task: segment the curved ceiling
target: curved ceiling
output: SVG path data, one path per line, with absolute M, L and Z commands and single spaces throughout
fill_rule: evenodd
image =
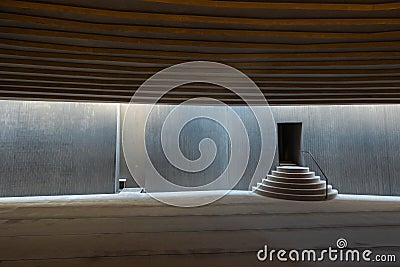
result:
M 225 63 L 246 73 L 260 88 L 270 104 L 343 104 L 366 103 L 400 103 L 400 3 L 387 0 L 334 0 L 327 3 L 322 0 L 273 0 L 269 1 L 151 0 L 136 1 L 114 0 L 85 1 L 77 0 L 43 0 L 39 2 L 27 1 L 2 0 L 0 4 L 0 99 L 33 99 L 114 102 L 128 102 L 136 89 L 154 73 L 174 64 L 195 60 L 207 60 Z M 161 102 L 176 103 L 201 95 L 217 98 L 229 104 L 242 104 L 241 99 L 226 89 L 206 84 L 194 83 L 177 88 L 163 97 Z M 148 91 L 148 98 L 142 102 L 151 101 L 155 91 Z M 214 74 L 211 69 L 205 76 Z

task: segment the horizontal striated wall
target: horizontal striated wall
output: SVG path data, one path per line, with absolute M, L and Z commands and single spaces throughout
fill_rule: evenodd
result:
M 122 149 L 120 153 L 120 165 L 115 173 L 117 128 L 117 104 L 102 104 L 14 101 L 0 101 L 0 196 L 48 195 L 71 194 L 113 193 L 115 189 L 115 174 L 128 178 L 127 186 L 136 186 L 126 165 Z M 303 148 L 313 153 L 334 186 L 342 193 L 389 195 L 400 195 L 400 105 L 376 105 L 346 106 L 276 106 L 272 108 L 276 122 L 303 122 Z M 168 113 L 174 106 L 161 105 L 156 107 L 149 119 L 145 129 L 137 129 L 133 138 L 146 139 L 148 152 L 155 166 L 174 183 L 187 186 L 201 185 L 209 182 L 225 169 L 229 155 L 229 145 L 225 129 L 214 122 L 206 119 L 198 119 L 186 125 L 181 132 L 180 142 L 183 155 L 193 159 L 199 156 L 198 145 L 201 139 L 207 137 L 215 141 L 218 151 L 214 163 L 208 168 L 192 177 L 170 165 L 160 149 L 159 129 Z M 233 107 L 244 123 L 249 133 L 250 143 L 250 160 L 243 177 L 235 188 L 247 190 L 260 153 L 260 144 L 259 133 L 255 119 L 247 107 Z M 143 160 L 144 151 L 137 151 L 137 157 L 134 159 L 138 177 L 142 181 L 146 179 L 146 167 Z M 143 111 L 148 106 L 139 104 L 134 107 L 137 120 L 143 120 Z M 309 158 L 305 156 L 305 163 L 319 173 Z M 121 105 L 121 122 L 126 107 Z M 278 164 L 276 155 L 273 168 Z
M 303 122 L 303 148 L 313 153 L 333 185 L 342 193 L 389 195 L 400 195 L 400 125 L 400 105 L 366 105 L 348 106 L 339 105 L 335 106 L 274 106 L 272 109 L 276 122 Z M 197 175 L 195 181 L 199 183 L 205 183 L 226 165 L 228 142 L 224 130 L 206 120 L 199 120 L 187 125 L 181 144 L 182 151 L 191 157 L 195 157 L 198 143 L 201 137 L 208 133 L 213 136 L 221 152 L 216 159 L 216 165 L 212 165 L 208 171 L 215 170 L 210 174 L 207 170 Z M 165 117 L 172 107 L 166 105 L 156 107 L 154 113 L 150 118 L 146 133 L 147 147 L 154 163 L 164 174 L 169 175 L 176 183 L 194 183 L 188 179 L 187 174 L 179 172 L 168 164 L 159 147 L 159 128 Z M 251 149 L 250 161 L 242 179 L 235 188 L 247 190 L 259 155 L 259 134 L 254 117 L 246 107 L 239 106 L 234 108 L 244 122 L 249 132 Z M 126 165 L 121 164 L 122 176 L 128 177 L 128 185 L 135 186 Z M 305 164 L 315 171 L 320 174 L 316 167 L 306 155 Z M 275 169 L 277 162 L 277 154 L 273 166 Z M 143 176 L 145 176 L 145 166 L 137 166 L 143 168 Z M 187 142 L 189 135 L 191 142 Z
M 145 131 L 138 129 L 132 138 L 145 138 L 147 153 L 153 165 L 158 172 L 169 181 L 175 184 L 188 187 L 195 187 L 207 184 L 215 180 L 223 173 L 227 166 L 230 154 L 230 149 L 228 133 L 221 125 L 213 120 L 205 118 L 196 118 L 185 125 L 180 132 L 179 141 L 181 151 L 183 155 L 192 160 L 200 158 L 199 144 L 202 139 L 209 138 L 213 140 L 217 148 L 217 152 L 213 161 L 206 169 L 198 172 L 192 172 L 182 171 L 168 161 L 161 145 L 161 129 L 167 116 L 173 109 L 175 105 L 160 105 L 155 107 L 148 118 Z M 260 132 L 257 127 L 257 123 L 253 114 L 242 107 L 233 107 L 248 130 L 250 149 L 250 156 L 248 164 L 243 176 L 235 188 L 240 189 L 247 189 L 257 164 L 260 152 Z M 145 176 L 149 167 L 144 163 L 145 151 L 137 152 L 134 164 L 132 164 L 138 177 L 134 177 L 144 184 L 152 177 Z M 123 153 L 121 153 L 121 157 L 120 176 L 127 178 L 128 186 L 137 186 L 127 167 Z M 214 109 L 216 113 L 227 113 L 227 107 L 203 106 L 184 106 L 186 113 L 190 113 L 203 109 Z M 136 104 L 131 109 L 134 113 L 134 119 L 140 121 L 144 120 L 143 112 L 150 105 Z M 126 105 L 121 105 L 121 119 L 123 122 L 123 116 L 126 110 Z M 171 135 L 167 137 L 168 142 L 172 142 L 176 136 Z M 220 189 L 227 188 L 229 182 L 221 184 Z M 227 119 L 227 123 L 232 123 Z M 133 123 L 131 127 L 136 127 Z M 230 135 L 238 134 L 234 132 Z M 160 189 L 156 191 L 162 191 L 162 187 Z M 207 154 L 211 151 L 205 151 Z
M 296 121 L 303 122 L 303 149 L 312 152 L 335 188 L 339 189 L 340 193 L 390 195 L 400 195 L 400 105 L 376 105 L 338 106 L 285 106 L 272 108 L 276 122 L 289 122 Z M 314 170 L 318 170 L 308 157 L 304 156 L 305 163 Z
M 0 196 L 52 195 L 73 194 L 115 193 L 114 173 L 115 169 L 116 121 L 117 104 L 99 104 L 26 101 L 0 101 Z

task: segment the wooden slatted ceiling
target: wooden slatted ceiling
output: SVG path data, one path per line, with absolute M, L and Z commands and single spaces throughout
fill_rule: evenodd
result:
M 37 2 L 27 1 L 1 0 L 0 8 L 0 99 L 24 99 L 111 102 L 128 102 L 136 89 L 150 76 L 163 68 L 179 63 L 194 60 L 207 60 L 225 63 L 237 68 L 253 79 L 260 88 L 270 104 L 338 104 L 373 103 L 400 103 L 400 2 L 385 0 L 334 0 L 329 2 L 318 0 L 265 1 L 153 0 L 142 1 L 106 0 L 92 1 L 70 0 L 44 0 Z M 226 89 L 206 84 L 194 83 L 177 88 L 163 97 L 162 103 L 179 103 L 192 97 L 208 96 L 222 100 L 229 104 L 242 104 L 241 99 Z M 141 102 L 151 101 L 159 88 L 150 88 Z M 242 87 L 240 92 L 246 95 L 246 88 Z

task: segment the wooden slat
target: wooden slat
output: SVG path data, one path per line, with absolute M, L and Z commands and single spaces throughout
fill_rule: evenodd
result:
M 379 61 L 339 61 L 329 62 L 329 64 L 322 62 L 258 62 L 254 63 L 250 62 L 232 63 L 230 65 L 248 73 L 259 73 L 259 70 L 268 70 L 269 73 L 272 70 L 282 70 L 282 74 L 286 70 L 290 70 L 297 69 L 301 74 L 302 70 L 313 69 L 320 71 L 329 69 L 334 70 L 352 69 L 356 70 L 373 69 L 377 70 L 382 69 L 399 69 L 400 65 L 400 60 L 381 60 Z M 30 65 L 39 66 L 43 65 L 49 67 L 49 66 L 82 69 L 82 68 L 94 70 L 98 69 L 107 70 L 114 70 L 124 72 L 128 71 L 135 72 L 151 72 L 155 73 L 166 67 L 173 65 L 169 63 L 162 64 L 139 62 L 131 62 L 131 64 L 119 64 L 119 62 L 95 62 L 91 61 L 85 62 L 82 60 L 62 61 L 48 60 L 47 58 L 31 59 L 7 57 L 0 57 L 0 61 L 2 65 L 10 64 L 10 66 L 17 65 Z M 214 71 L 209 69 L 208 69 L 203 72 Z
M 147 45 L 170 46 L 184 46 L 191 47 L 195 46 L 202 47 L 222 47 L 231 50 L 232 48 L 253 49 L 273 49 L 281 51 L 282 50 L 310 50 L 319 51 L 325 49 L 352 49 L 358 51 L 364 48 L 387 48 L 391 47 L 399 49 L 400 45 L 400 42 L 394 41 L 370 41 L 323 43 L 304 44 L 278 43 L 259 43 L 237 42 L 233 42 L 213 41 L 211 42 L 195 40 L 173 39 L 140 38 L 134 37 L 126 37 L 107 35 L 81 33 L 50 30 L 44 30 L 25 28 L 8 27 L 0 26 L 0 31 L 4 34 L 8 34 L 11 36 L 19 36 L 19 38 L 29 35 L 37 37 L 67 38 L 74 39 L 81 39 L 99 41 L 105 41 L 112 42 Z
M 361 91 L 366 91 L 391 90 L 400 88 L 400 80 L 396 83 L 382 84 L 377 83 L 364 85 L 356 84 L 348 85 L 344 84 L 311 84 L 291 85 L 283 84 L 259 83 L 259 89 L 264 90 L 291 91 L 300 93 L 308 91 L 313 91 L 318 90 L 322 91 L 331 90 L 335 91 L 342 90 L 346 90 L 350 92 Z M 99 81 L 94 81 L 87 83 L 67 82 L 63 82 L 43 80 L 8 79 L 3 78 L 0 74 L 1 85 L 16 86 L 40 86 L 47 87 L 56 86 L 62 88 L 78 88 L 82 89 L 86 88 L 96 90 L 119 90 L 130 91 L 137 88 L 142 84 L 133 82 L 129 84 L 112 84 Z M 214 85 L 203 83 L 192 83 L 178 87 L 174 90 L 184 93 L 186 89 L 190 92 L 205 92 L 210 93 L 223 91 L 228 89 Z M 240 83 L 236 83 L 236 88 L 244 90 L 248 89 L 245 83 Z M 156 89 L 164 91 L 163 82 L 159 82 L 157 86 L 152 86 Z M 153 87 L 148 87 L 149 91 Z
M 390 39 L 399 39 L 400 31 L 370 32 L 339 32 L 285 31 L 246 30 L 226 29 L 210 29 L 200 28 L 170 27 L 112 24 L 96 23 L 80 22 L 71 20 L 14 14 L 4 13 L 0 12 L 0 19 L 6 20 L 36 23 L 41 26 L 54 25 L 64 27 L 70 27 L 77 32 L 82 32 L 81 29 L 100 30 L 104 30 L 109 31 L 110 35 L 123 36 L 127 33 L 132 32 L 137 34 L 141 33 L 150 33 L 163 34 L 163 39 L 169 39 L 167 35 L 182 35 L 182 38 L 189 36 L 195 40 L 207 40 L 211 41 L 217 39 L 233 37 L 246 37 L 246 42 L 258 42 L 250 40 L 249 37 L 281 37 L 300 38 L 304 39 L 309 38 L 316 38 L 325 39 L 325 43 L 330 39 L 345 39 L 348 41 L 354 39 L 359 39 L 378 40 L 386 38 Z M 400 24 L 400 20 L 393 20 L 391 22 Z M 351 24 L 346 25 L 351 27 Z
M 265 2 L 243 1 L 223 1 L 201 0 L 200 1 L 194 0 L 186 0 L 182 1 L 178 0 L 144 0 L 149 2 L 164 3 L 180 4 L 185 5 L 190 5 L 196 7 L 204 6 L 205 7 L 239 8 L 256 8 L 263 9 L 302 10 L 363 10 L 361 11 L 372 10 L 374 11 L 379 10 L 387 10 L 400 9 L 400 4 L 396 2 L 394 3 L 370 4 L 351 4 L 353 3 L 339 4 L 337 3 L 333 4 L 324 2 L 322 3 L 305 3 L 303 2 L 294 4 L 289 1 L 285 3 L 286 2 Z
M 155 51 L 146 50 L 91 47 L 68 45 L 62 45 L 53 43 L 26 41 L 16 40 L 4 38 L 0 38 L 0 45 L 5 44 L 11 48 L 26 49 L 43 49 L 46 51 L 58 51 L 64 53 L 88 54 L 91 55 L 95 54 L 108 55 L 115 55 L 129 57 L 162 58 L 174 58 L 182 60 L 238 60 L 248 59 L 255 60 L 275 58 L 322 58 L 327 61 L 331 58 L 344 57 L 342 58 L 363 57 L 386 56 L 399 56 L 399 50 L 395 48 L 392 50 L 378 52 L 370 51 L 335 52 L 315 52 L 311 51 L 306 53 L 302 52 L 296 53 L 289 51 L 285 53 L 266 53 L 250 52 L 242 53 L 234 52 L 230 53 L 194 52 L 184 52 L 153 50 Z
M 50 65 L 60 63 L 60 65 L 67 63 L 78 64 L 83 66 L 86 64 L 93 64 L 101 66 L 121 66 L 121 69 L 126 69 L 130 67 L 141 67 L 145 68 L 164 67 L 168 67 L 174 64 L 184 63 L 180 60 L 158 59 L 128 58 L 122 61 L 115 59 L 111 61 L 87 59 L 86 56 L 80 56 L 76 55 L 72 56 L 59 56 L 51 53 L 51 57 L 45 57 L 45 54 L 33 53 L 29 55 L 16 56 L 10 53 L 8 49 L 0 52 L 0 61 L 4 63 L 10 63 L 21 62 L 21 64 L 30 61 L 36 61 L 48 62 Z M 372 60 L 368 59 L 362 60 L 340 60 L 324 62 L 325 61 L 296 61 L 286 60 L 266 62 L 244 62 L 227 62 L 227 64 L 233 67 L 244 70 L 246 69 L 257 68 L 269 69 L 275 67 L 286 67 L 290 68 L 297 67 L 301 68 L 302 67 L 308 68 L 312 67 L 321 68 L 327 68 L 331 67 L 336 68 L 352 68 L 356 67 L 363 68 L 369 66 L 373 68 L 387 68 L 390 66 L 400 66 L 400 57 L 397 59 L 380 59 Z M 17 53 L 20 54 L 27 54 L 25 53 Z
M 332 19 L 328 20 L 324 19 L 317 19 L 313 20 L 307 19 L 288 19 L 288 20 L 245 18 L 241 17 L 230 17 L 225 15 L 224 17 L 212 16 L 208 14 L 197 15 L 175 14 L 167 14 L 169 13 L 160 14 L 159 9 L 152 13 L 148 12 L 122 11 L 69 5 L 60 5 L 25 1 L 3 0 L 2 1 L 1 5 L 9 7 L 19 8 L 27 10 L 31 9 L 42 10 L 53 12 L 65 12 L 86 15 L 90 15 L 106 17 L 113 17 L 123 19 L 148 19 L 151 13 L 151 20 L 170 21 L 208 23 L 210 22 L 226 24 L 245 24 L 256 25 L 275 24 L 282 25 L 315 24 L 317 25 L 322 23 L 337 24 L 337 23 L 341 24 L 342 22 L 336 19 Z M 357 4 L 358 7 L 372 11 L 385 10 L 394 10 L 399 9 L 399 3 L 395 3 L 388 6 L 387 4 L 379 5 L 369 5 Z M 238 9 L 242 9 L 248 7 L 251 2 L 241 3 L 238 4 L 233 1 L 227 1 L 229 5 L 235 4 Z M 317 4 L 312 4 L 319 10 L 332 10 L 329 5 L 324 5 L 322 2 Z M 291 9 L 291 8 L 299 10 L 299 4 L 285 3 L 287 9 Z M 377 20 L 373 23 L 382 24 L 392 24 L 398 21 L 383 20 L 379 21 Z M 352 10 L 349 5 L 343 4 L 341 5 L 344 10 Z M 349 20 L 346 24 L 351 24 Z M 274 4 L 272 3 L 264 3 L 267 4 Z M 371 21 L 367 24 L 372 24 Z
M 266 54 L 256 55 L 250 54 L 245 58 L 226 58 L 222 56 L 218 58 L 217 55 L 197 56 L 198 59 L 218 60 L 229 64 L 234 63 L 237 67 L 241 64 L 252 64 L 256 65 L 265 64 L 274 64 L 271 62 L 317 62 L 322 61 L 326 64 L 334 64 L 337 60 L 340 64 L 364 63 L 373 64 L 382 64 L 389 60 L 397 63 L 400 58 L 400 52 L 373 52 L 353 53 L 349 53 L 313 53 L 301 54 L 297 53 L 275 54 Z M 125 55 L 114 55 L 92 54 L 85 53 L 75 54 L 64 50 L 53 52 L 29 51 L 14 49 L 8 49 L 4 48 L 0 50 L 0 56 L 11 58 L 23 57 L 32 59 L 37 58 L 45 60 L 61 61 L 64 60 L 72 61 L 76 60 L 80 61 L 85 60 L 111 62 L 160 64 L 177 64 L 183 62 L 188 58 L 184 56 L 175 56 L 165 57 L 152 54 L 148 56 L 141 54 L 136 55 L 133 57 L 128 57 Z
M 127 79 L 141 77 L 145 77 L 149 78 L 154 74 L 163 68 L 144 68 L 133 67 L 129 70 L 122 71 L 113 69 L 107 66 L 98 66 L 92 68 L 59 66 L 50 66 L 43 64 L 8 64 L 0 63 L 0 70 L 6 73 L 15 72 L 23 72 L 79 76 L 105 77 L 114 78 L 125 78 Z M 243 72 L 251 77 L 302 77 L 313 76 L 317 77 L 321 76 L 326 77 L 373 77 L 377 76 L 394 77 L 400 76 L 400 69 L 323 69 L 270 69 L 266 70 L 254 69 L 249 69 Z M 227 76 L 220 74 L 215 70 L 206 70 L 195 73 L 189 69 L 186 75 L 197 76 L 202 76 L 209 75 L 221 77 L 221 79 L 227 80 Z M 174 78 L 173 73 L 170 78 Z M 183 73 L 179 73 L 179 75 L 183 75 Z
M 339 77 L 335 78 L 325 77 L 320 77 L 316 78 L 310 77 L 297 77 L 293 78 L 283 77 L 276 78 L 264 77 L 257 77 L 253 78 L 254 82 L 260 86 L 274 86 L 296 88 L 312 87 L 314 88 L 337 87 L 344 87 L 348 88 L 357 87 L 364 87 L 362 88 L 375 87 L 396 86 L 400 83 L 400 79 L 379 76 L 377 77 Z M 134 78 L 126 79 L 84 76 L 76 77 L 78 76 L 57 75 L 53 74 L 27 73 L 19 73 L 5 74 L 0 72 L 0 79 L 4 81 L 27 81 L 32 83 L 45 82 L 63 84 L 84 84 L 101 85 L 113 87 L 124 86 L 137 86 L 143 83 L 148 77 L 146 76 Z
M 327 93 L 323 92 L 303 93 L 295 95 L 283 92 L 277 93 L 263 93 L 267 100 L 303 100 L 336 99 L 383 99 L 387 98 L 400 99 L 400 90 L 392 90 L 392 92 L 375 93 L 367 92 L 357 93 L 349 92 L 345 93 L 337 92 L 333 93 L 331 92 Z M 34 96 L 38 94 L 52 96 L 50 95 L 87 97 L 93 95 L 90 89 L 75 89 L 73 90 L 54 87 L 50 88 L 29 86 L 31 87 L 14 86 L 11 90 L 6 90 L 10 87 L 1 85 L 2 93 L 7 93 L 11 95 L 25 94 Z M 112 98 L 122 98 L 126 100 L 123 102 L 129 102 L 130 98 L 134 95 L 134 90 L 130 91 L 98 90 L 94 97 L 114 99 Z M 181 101 L 191 98 L 200 97 L 203 95 L 185 92 L 176 94 L 168 93 L 163 96 L 163 99 Z M 243 102 L 239 96 L 232 94 L 215 93 L 212 97 L 215 97 L 222 101 L 230 101 Z M 158 94 L 150 91 L 142 94 L 143 98 L 151 102 L 155 100 Z M 243 93 L 246 98 L 256 101 L 259 100 L 258 96 L 251 95 Z M 138 96 L 134 98 L 140 99 Z
M 8 92 L 0 92 L 0 98 L 12 100 L 30 100 L 47 101 L 88 102 L 124 103 L 128 103 L 129 99 L 126 97 L 112 97 L 114 98 L 91 95 L 72 95 L 54 94 L 50 95 L 46 94 L 31 94 L 27 93 L 11 94 Z M 271 105 L 329 105 L 336 104 L 334 105 L 361 104 L 400 104 L 400 98 L 390 98 L 371 98 L 339 99 L 335 98 L 313 99 L 286 99 L 273 100 L 269 99 L 268 102 Z M 163 99 L 158 103 L 163 104 L 178 104 L 182 102 L 182 99 Z M 223 101 L 228 105 L 240 105 L 245 104 L 242 102 L 229 100 L 231 101 Z M 143 99 L 139 101 L 135 101 L 135 103 L 153 103 L 153 99 Z M 257 105 L 261 103 L 257 101 L 254 101 L 249 104 Z M 206 105 L 210 103 L 202 103 Z
M 400 87 L 395 88 L 382 88 L 350 90 L 344 89 L 307 89 L 303 90 L 281 89 L 261 89 L 264 96 L 271 99 L 280 98 L 291 99 L 295 97 L 301 99 L 311 99 L 323 97 L 337 96 L 340 98 L 373 97 L 379 98 L 382 97 L 397 97 L 400 93 Z M 29 92 L 35 92 L 69 94 L 92 94 L 96 91 L 96 95 L 123 96 L 133 96 L 137 88 L 132 88 L 123 90 L 98 88 L 70 87 L 51 86 L 29 85 L 30 86 L 17 84 L 1 84 L 0 89 L 4 91 L 10 90 Z M 166 97 L 177 98 L 183 98 L 187 99 L 202 96 L 206 94 L 211 97 L 221 99 L 239 99 L 239 97 L 232 92 L 227 90 L 217 90 L 214 88 L 198 89 L 188 88 L 184 86 L 171 91 L 165 95 Z M 162 91 L 163 87 L 158 88 L 153 88 L 141 94 L 150 97 L 154 97 L 158 96 L 158 92 Z M 258 96 L 249 93 L 247 89 L 237 90 L 241 97 L 257 98 Z

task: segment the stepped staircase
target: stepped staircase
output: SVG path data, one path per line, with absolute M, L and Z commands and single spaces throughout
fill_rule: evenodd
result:
M 315 176 L 315 172 L 310 172 L 308 167 L 303 167 L 292 164 L 286 164 L 282 166 L 278 166 L 276 171 L 272 171 L 272 174 L 267 175 L 267 179 L 263 179 L 262 182 L 257 184 L 257 187 L 253 187 L 253 191 L 258 194 L 269 197 L 289 200 L 308 201 L 316 201 L 329 200 L 335 198 L 339 192 L 333 188 L 324 181 L 320 179 L 320 176 Z

